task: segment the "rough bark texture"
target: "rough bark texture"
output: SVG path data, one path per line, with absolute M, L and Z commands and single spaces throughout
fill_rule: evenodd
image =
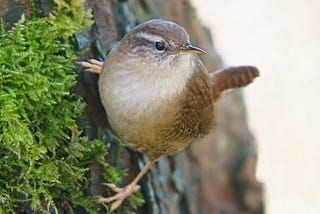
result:
M 257 157 L 256 144 L 247 124 L 246 113 L 243 97 L 239 89 L 225 95 L 216 105 L 217 125 L 210 135 L 204 139 L 196 140 L 184 151 L 174 156 L 161 158 L 144 177 L 141 182 L 143 195 L 146 202 L 136 213 L 211 213 L 263 213 L 263 185 L 256 180 L 255 173 Z M 90 48 L 81 54 L 80 59 L 96 58 L 102 60 L 107 52 L 134 26 L 150 18 L 161 18 L 174 21 L 186 28 L 190 35 L 192 43 L 208 51 L 209 55 L 203 56 L 203 60 L 209 71 L 213 71 L 221 67 L 222 63 L 214 47 L 209 30 L 202 26 L 197 18 L 196 13 L 188 0 L 130 0 L 126 1 L 96 0 L 87 0 L 87 8 L 91 8 L 94 22 L 91 28 L 75 34 L 76 48 L 78 52 Z M 87 103 L 84 115 L 91 126 L 84 131 L 86 135 L 93 139 L 96 135 L 98 127 L 108 127 L 104 110 L 100 102 L 97 85 L 98 76 L 82 71 L 78 67 L 79 78 L 77 90 Z M 145 156 L 125 149 L 120 160 L 115 159 L 118 146 L 113 140 L 110 133 L 106 132 L 108 136 L 107 141 L 112 144 L 112 150 L 108 158 L 110 162 L 122 169 L 128 167 L 128 176 L 124 179 L 123 184 L 131 180 L 146 161 Z M 0 15 L 6 23 L 7 29 L 19 19 L 22 13 L 29 14 L 30 10 L 27 0 L 0 0 Z M 101 170 L 98 165 L 91 165 L 92 187 L 93 194 L 103 194 Z M 34 0 L 38 15 L 43 16 L 47 15 L 54 6 L 52 0 Z

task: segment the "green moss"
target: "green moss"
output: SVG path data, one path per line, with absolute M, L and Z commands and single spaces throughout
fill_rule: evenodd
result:
M 91 23 L 89 13 L 84 12 L 83 1 L 69 1 L 55 0 L 57 7 L 49 17 L 43 18 L 34 17 L 30 20 L 26 20 L 23 15 L 19 22 L 7 33 L 1 23 L 0 42 L 0 195 L 0 213 L 18 213 L 30 208 L 33 212 L 52 213 L 57 213 L 63 210 L 68 213 L 73 213 L 77 210 L 85 210 L 89 213 L 95 213 L 95 198 L 88 196 L 87 190 L 89 182 L 85 175 L 88 171 L 88 166 L 93 160 L 103 164 L 103 168 L 117 179 L 117 172 L 103 161 L 107 151 L 104 141 L 98 140 L 89 142 L 86 138 L 82 137 L 76 122 L 81 116 L 84 104 L 73 92 L 76 80 L 72 65 L 76 57 L 70 42 L 73 33 L 86 27 Z
M 9 31 L 5 33 L 4 26 L 0 19 L 0 178 L 0 213 L 20 213 L 30 209 L 35 213 L 76 213 L 80 212 L 93 213 L 97 212 L 96 198 L 88 193 L 89 185 L 89 164 L 94 162 L 100 164 L 103 169 L 103 177 L 109 182 L 119 183 L 125 172 L 116 169 L 108 165 L 105 160 L 108 149 L 102 138 L 92 141 L 82 136 L 77 122 L 81 117 L 84 105 L 81 99 L 73 92 L 76 81 L 76 76 L 73 70 L 73 62 L 76 58 L 72 44 L 72 37 L 74 33 L 83 29 L 91 24 L 89 12 L 84 12 L 83 4 L 84 0 L 75 1 L 55 0 L 56 8 L 47 18 L 36 18 L 33 0 L 28 0 L 31 6 L 32 18 L 28 21 L 23 15 L 19 22 Z M 133 207 L 140 206 L 143 202 L 141 193 L 137 193 L 126 201 L 116 213 L 126 213 Z

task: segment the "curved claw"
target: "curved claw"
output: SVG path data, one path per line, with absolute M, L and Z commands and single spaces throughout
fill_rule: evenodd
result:
M 113 191 L 117 193 L 121 191 L 123 188 L 118 188 L 115 184 L 111 183 L 103 183 L 103 185 L 107 186 L 109 188 Z
M 75 63 L 83 67 L 87 70 L 92 73 L 100 74 L 102 69 L 103 63 L 103 62 L 93 59 L 89 59 L 91 60 L 87 60 L 90 62 L 82 61 L 76 61 Z
M 116 209 L 121 205 L 123 200 L 116 200 L 116 201 L 112 203 L 110 210 L 110 212 L 112 212 Z
M 88 61 L 92 64 L 102 67 L 104 62 L 99 61 L 95 59 L 91 59 Z
M 136 185 L 132 186 L 133 185 L 128 185 L 125 187 L 124 188 L 120 188 L 116 187 L 116 185 L 109 183 L 103 183 L 116 193 L 115 195 L 110 197 L 104 198 L 103 197 L 98 199 L 97 202 L 100 203 L 108 203 L 113 202 L 111 206 L 111 212 L 118 208 L 122 203 L 123 201 L 124 200 L 133 193 L 137 191 L 141 188 L 140 185 Z
M 155 160 L 149 160 L 143 168 L 132 182 L 128 185 L 123 188 L 119 188 L 114 185 L 115 184 L 106 183 L 105 185 L 111 188 L 116 194 L 113 196 L 106 198 L 100 198 L 96 201 L 99 203 L 106 203 L 113 202 L 111 206 L 111 212 L 119 207 L 122 203 L 124 199 L 125 199 L 133 193 L 139 190 L 141 186 L 137 185 L 138 182 L 152 165 L 154 161 Z

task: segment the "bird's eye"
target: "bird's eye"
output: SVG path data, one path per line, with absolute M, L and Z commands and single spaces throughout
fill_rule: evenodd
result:
M 159 41 L 158 40 L 155 44 L 156 49 L 160 51 L 164 50 L 165 46 L 164 42 Z

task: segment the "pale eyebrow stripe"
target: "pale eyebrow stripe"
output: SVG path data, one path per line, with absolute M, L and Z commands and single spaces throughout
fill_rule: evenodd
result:
M 154 42 L 157 41 L 162 41 L 164 42 L 163 38 L 162 38 L 158 36 L 143 32 L 140 32 L 134 35 L 136 36 L 134 37 L 139 38 L 146 39 L 146 40 Z

